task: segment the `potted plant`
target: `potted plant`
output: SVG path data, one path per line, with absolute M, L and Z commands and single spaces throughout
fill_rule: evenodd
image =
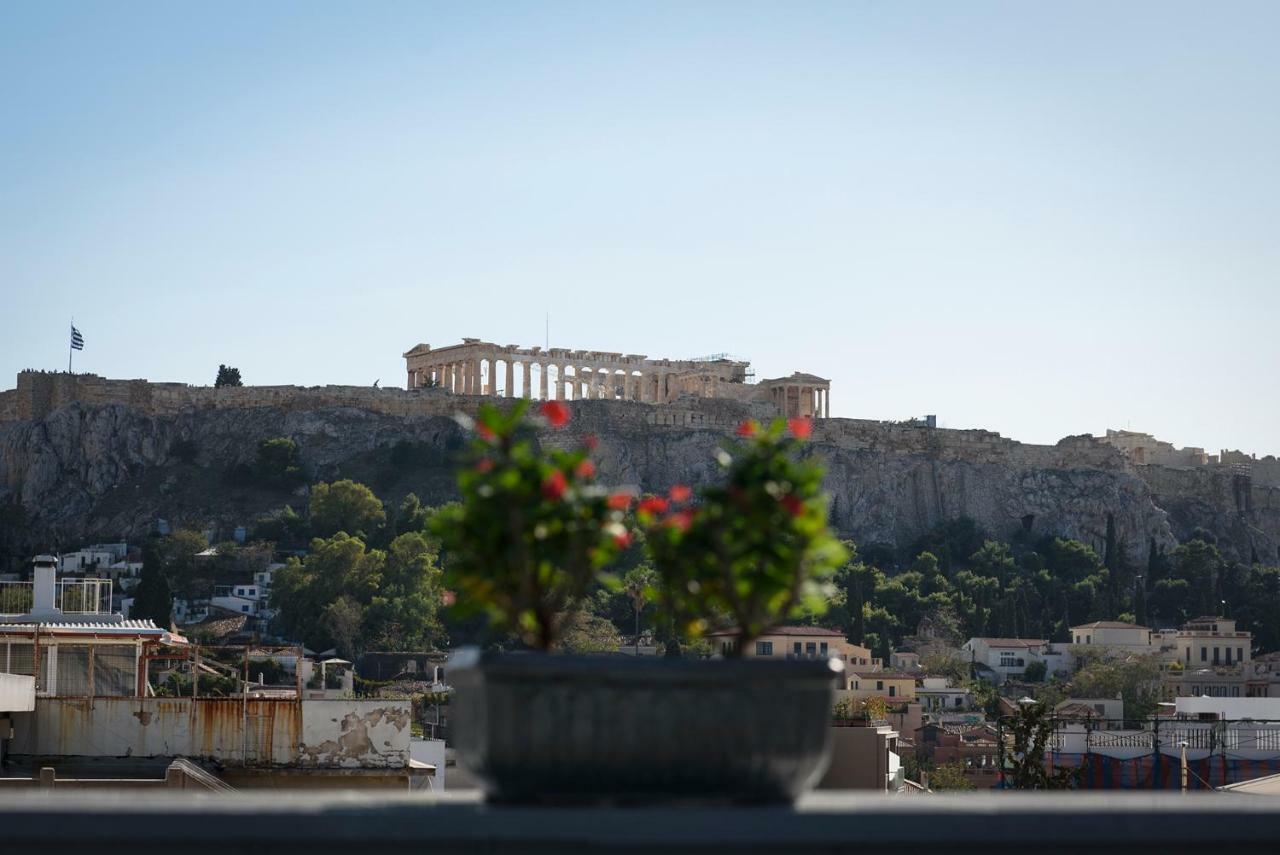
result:
M 463 500 L 434 517 L 433 529 L 450 555 L 446 576 L 459 604 L 484 607 L 498 626 L 517 634 L 535 653 L 458 652 L 449 667 L 456 694 L 454 741 L 462 761 L 483 780 L 491 799 L 510 801 L 639 800 L 686 798 L 725 800 L 789 800 L 820 776 L 829 744 L 828 726 L 838 663 L 554 655 L 568 616 L 633 537 L 626 524 L 633 497 L 598 486 L 587 448 L 540 442 L 539 432 L 564 426 L 570 416 L 564 404 L 548 401 L 534 417 L 523 403 L 506 412 L 482 408 L 459 480 Z M 655 568 L 654 584 L 643 592 L 696 637 L 720 614 L 741 620 L 752 638 L 803 606 L 819 607 L 813 584 L 840 563 L 840 547 L 826 531 L 820 468 L 794 455 L 808 424 L 795 424 L 788 437 L 780 424 L 763 431 L 752 423 L 745 445 L 722 453 L 727 485 L 706 489 L 699 503 L 686 487 L 641 502 L 635 518 L 647 531 Z M 758 531 L 745 532 L 732 517 L 745 511 Z M 709 544 L 725 553 L 729 566 L 706 554 Z M 780 510 L 766 513 L 760 495 L 770 495 Z

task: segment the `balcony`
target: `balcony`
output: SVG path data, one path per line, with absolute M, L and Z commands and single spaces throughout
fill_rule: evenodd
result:
M 63 615 L 104 615 L 112 613 L 111 604 L 114 583 L 109 579 L 86 578 L 82 579 L 64 579 L 56 581 L 53 590 L 54 597 L 53 604 Z M 34 605 L 35 587 L 32 581 L 0 581 L 0 615 L 13 616 L 31 615 L 35 610 Z

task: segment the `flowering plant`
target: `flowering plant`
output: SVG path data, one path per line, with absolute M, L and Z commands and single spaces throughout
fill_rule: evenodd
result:
M 651 496 L 640 501 L 636 517 L 646 531 L 647 544 L 662 580 L 658 595 L 667 609 L 681 620 L 688 635 L 697 637 L 708 629 L 708 617 L 722 616 L 733 621 L 739 634 L 734 652 L 740 656 L 749 643 L 777 624 L 799 613 L 823 613 L 829 596 L 829 578 L 845 559 L 845 550 L 827 527 L 827 499 L 822 489 L 823 467 L 796 454 L 812 428 L 808 419 L 776 420 L 766 427 L 749 420 L 737 428 L 738 441 L 716 455 L 726 476 L 721 483 L 703 488 L 697 503 L 687 487 L 674 487 L 666 497 Z
M 491 406 L 482 407 L 473 425 L 476 431 L 457 479 L 463 501 L 443 508 L 432 520 L 431 529 L 451 556 L 445 578 L 462 608 L 484 608 L 498 627 L 517 633 L 526 644 L 544 650 L 556 648 L 571 610 L 618 552 L 628 546 L 632 536 L 622 523 L 631 498 L 623 494 L 611 495 L 597 484 L 588 448 L 543 450 L 537 441 L 537 428 L 565 426 L 571 416 L 563 402 L 548 401 L 533 415 L 524 401 L 505 412 Z

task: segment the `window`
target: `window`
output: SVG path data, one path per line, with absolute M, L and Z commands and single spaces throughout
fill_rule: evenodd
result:
M 876 681 L 876 691 L 883 691 L 884 687 L 883 681 Z
M 1091 644 L 1091 635 L 1086 635 L 1086 644 Z
M 1238 646 L 1237 651 L 1237 660 L 1242 663 L 1244 659 L 1243 652 L 1243 648 Z
M 962 698 L 957 696 L 954 700 L 954 706 L 958 708 L 962 706 Z
M 896 686 L 890 686 L 888 691 L 889 697 L 896 697 Z
M 1201 648 L 1201 654 L 1200 661 L 1203 662 L 1207 661 L 1207 648 L 1203 646 Z
M 802 646 L 800 642 L 795 642 L 793 648 L 793 652 L 795 656 L 799 657 L 802 652 Z
M 1225 664 L 1230 665 L 1232 664 L 1232 649 L 1228 647 L 1225 648 L 1226 652 Z
M 805 645 L 805 651 L 808 656 L 815 656 L 817 651 L 817 647 L 816 643 L 812 642 L 806 642 Z
M 756 641 L 756 656 L 773 656 L 773 643 L 766 641 Z
M 1216 645 L 1213 650 L 1213 664 L 1216 665 L 1220 664 L 1220 650 Z
M 242 608 L 242 612 L 248 613 L 247 612 L 249 611 L 249 607 L 248 605 L 244 605 L 240 608 Z
M 825 657 L 828 653 L 828 643 L 823 641 L 820 645 L 820 653 Z
M 1186 650 L 1186 662 L 1190 664 L 1191 658 L 1191 650 L 1189 646 Z

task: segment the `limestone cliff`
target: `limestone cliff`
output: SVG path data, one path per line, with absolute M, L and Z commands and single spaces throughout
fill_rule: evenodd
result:
M 260 439 L 287 435 L 298 442 L 306 467 L 316 478 L 356 477 L 392 500 L 412 489 L 427 503 L 452 498 L 451 458 L 464 439 L 449 413 L 474 409 L 479 399 L 433 395 L 389 407 L 298 406 L 188 407 L 165 413 L 126 403 L 66 404 L 37 419 L 0 421 L 0 498 L 17 496 L 27 511 L 31 547 L 68 547 L 87 538 L 141 536 L 161 517 L 174 524 L 216 529 L 221 538 L 261 513 L 291 503 L 300 509 L 306 497 L 246 486 L 225 477 L 231 466 L 251 460 Z M 1131 467 L 1118 452 L 1087 437 L 1068 438 L 1053 446 L 1024 445 L 985 431 L 955 431 L 835 418 L 818 424 L 811 448 L 828 462 L 833 524 L 858 542 L 908 543 L 941 521 L 970 515 L 995 536 L 1006 537 L 1018 527 L 1077 538 L 1101 550 L 1109 514 L 1114 519 L 1120 543 L 1135 566 L 1143 566 L 1151 540 L 1168 548 L 1198 525 L 1213 530 L 1239 559 L 1275 560 L 1280 539 L 1280 491 L 1254 488 L 1240 505 L 1240 488 L 1209 472 L 1175 474 L 1156 467 Z M 699 398 L 671 406 L 599 401 L 574 402 L 570 430 L 547 438 L 568 443 L 588 432 L 597 436 L 603 478 L 653 491 L 715 477 L 713 450 L 745 415 L 766 413 L 737 402 Z M 198 453 L 194 463 L 179 462 L 172 451 L 180 439 Z

